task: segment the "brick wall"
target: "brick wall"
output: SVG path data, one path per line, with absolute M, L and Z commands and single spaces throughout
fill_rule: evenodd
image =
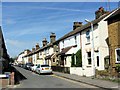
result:
M 116 48 L 120 48 L 120 29 L 119 31 L 120 25 L 120 20 L 115 21 L 117 20 L 112 20 L 110 21 L 109 22 L 108 30 L 109 29 L 108 31 L 109 35 L 109 40 L 110 54 L 110 61 L 111 69 L 112 73 L 115 73 L 115 62 L 116 64 L 115 50 Z

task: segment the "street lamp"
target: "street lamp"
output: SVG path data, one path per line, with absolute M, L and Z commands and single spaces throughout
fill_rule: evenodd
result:
M 94 53 L 94 40 L 93 27 L 93 23 L 86 19 L 85 20 L 85 21 L 91 24 L 92 37 L 92 59 L 93 65 L 92 63 L 93 67 L 93 71 L 94 69 L 93 74 L 95 78 L 95 72 L 96 74 L 95 68 L 96 70 L 95 66 Z

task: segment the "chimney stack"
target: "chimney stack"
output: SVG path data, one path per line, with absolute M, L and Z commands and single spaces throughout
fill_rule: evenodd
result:
M 55 33 L 52 32 L 50 36 L 50 43 L 51 43 L 55 42 L 56 38 L 56 37 Z
M 101 16 L 109 12 L 107 11 L 105 11 L 103 7 L 100 7 L 95 13 L 95 18 L 97 19 Z
M 43 47 L 47 45 L 47 41 L 45 37 L 42 42 L 43 43 Z
M 74 22 L 73 29 L 74 30 L 77 28 L 82 26 L 82 22 Z
M 36 45 L 36 50 L 38 50 L 40 48 L 38 42 Z
M 35 51 L 35 48 L 33 46 L 32 51 Z

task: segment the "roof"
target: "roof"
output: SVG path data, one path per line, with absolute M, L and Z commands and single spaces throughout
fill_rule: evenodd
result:
M 80 27 L 79 27 L 72 31 L 68 33 L 59 39 L 55 42 L 54 43 L 58 42 L 64 39 L 76 34 L 90 27 L 91 26 L 90 23 L 88 23 L 84 25 Z M 108 14 L 105 14 L 100 17 L 99 18 L 92 21 L 90 21 L 94 24 L 92 25 L 97 25 L 97 23 L 101 21 L 103 19 L 111 13 L 106 13 Z
M 41 51 L 53 45 L 54 44 L 50 43 L 49 44 L 45 46 L 38 49 L 39 50 L 32 51 L 23 57 L 26 57 L 34 54 L 39 52 L 40 51 Z
M 46 59 L 50 59 L 54 54 L 50 55 L 49 55 L 44 58 Z
M 80 27 L 79 27 L 72 31 L 64 35 L 64 36 L 52 43 L 50 43 L 47 45 L 39 49 L 34 51 L 35 52 L 30 52 L 30 53 L 25 56 L 27 56 L 31 55 L 40 51 L 44 50 L 44 49 L 49 47 L 56 43 L 57 43 L 62 40 L 64 40 L 64 39 L 76 34 L 90 27 L 91 27 L 90 23 L 88 23 L 84 25 Z M 97 25 L 98 23 L 99 22 L 111 13 L 113 12 L 112 10 L 112 12 L 105 14 L 100 17 L 99 18 L 92 21 L 90 21 L 94 24 L 92 25 Z M 62 52 L 64 52 L 68 49 L 66 49 Z
M 24 52 L 22 52 L 18 55 L 24 54 Z
M 9 54 L 8 56 L 7 50 L 5 44 L 3 35 L 1 25 L 0 28 L 0 44 L 3 44 L 1 45 L 0 46 L 1 49 L 2 47 L 2 53 L 4 54 L 0 55 L 1 56 L 5 59 L 9 59 Z
M 29 52 L 27 55 L 23 56 L 26 57 L 34 54 L 35 51 L 33 51 Z
M 117 16 L 119 17 L 120 15 L 120 6 L 113 14 L 109 16 L 106 20 L 109 20 Z
M 49 44 L 43 47 L 42 47 L 35 51 L 35 53 L 36 53 L 45 49 L 52 46 L 54 44 L 50 43 Z
M 70 47 L 63 48 L 63 49 L 59 54 L 63 55 L 69 51 L 73 46 L 68 46 Z

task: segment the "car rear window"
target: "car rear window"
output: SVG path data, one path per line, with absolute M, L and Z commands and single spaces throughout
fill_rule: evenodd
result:
M 49 65 L 41 65 L 41 67 L 49 67 Z

